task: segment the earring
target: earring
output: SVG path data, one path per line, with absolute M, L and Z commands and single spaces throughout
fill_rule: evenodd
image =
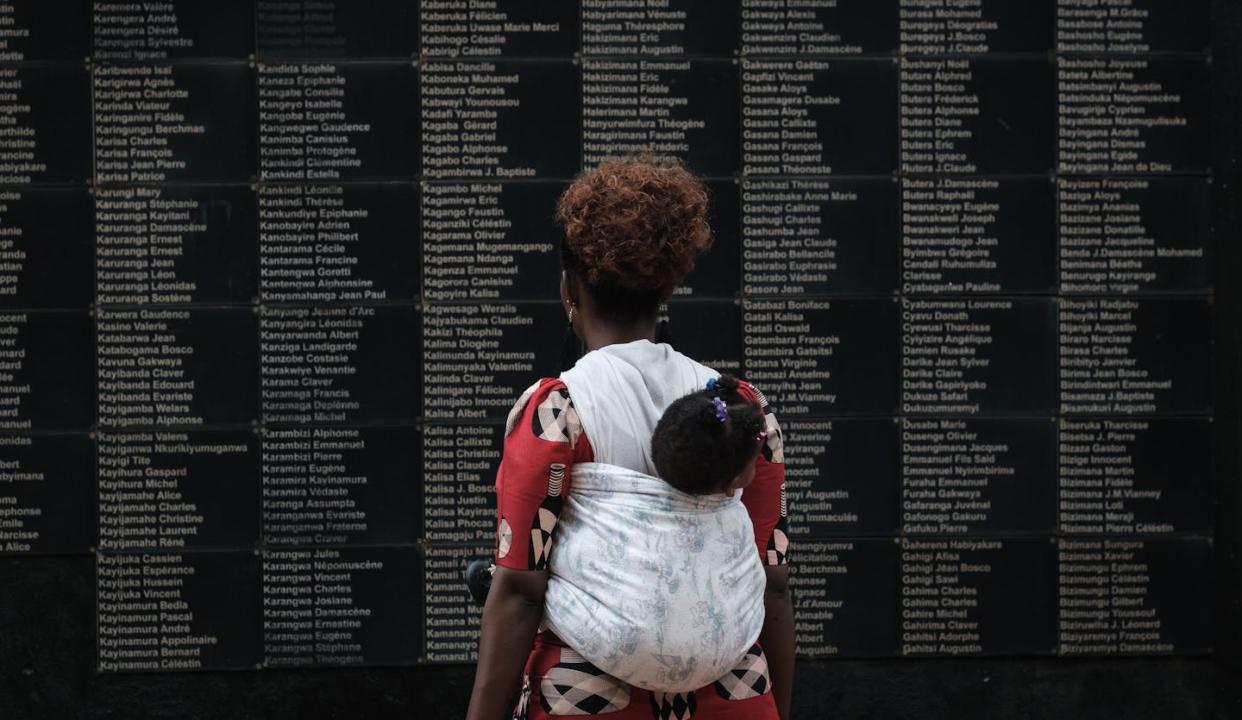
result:
M 569 322 L 566 329 L 561 351 L 560 362 L 560 369 L 562 373 L 574 367 L 578 359 L 586 353 L 585 346 L 574 330 L 573 321 L 576 309 L 576 304 L 572 304 L 569 311 Z

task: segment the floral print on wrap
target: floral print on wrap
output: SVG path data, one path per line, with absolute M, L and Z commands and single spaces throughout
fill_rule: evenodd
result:
M 544 616 L 550 630 L 600 669 L 625 682 L 652 690 L 689 691 L 709 684 L 731 670 L 754 644 L 763 626 L 766 576 L 752 547 L 753 527 L 739 493 L 695 496 L 680 492 L 661 479 L 612 465 L 584 462 L 575 465 L 559 523 L 556 554 L 552 555 Z

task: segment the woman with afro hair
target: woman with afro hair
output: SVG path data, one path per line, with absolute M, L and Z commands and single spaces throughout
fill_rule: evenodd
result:
M 483 612 L 478 664 L 468 720 L 492 720 L 508 716 L 522 720 L 563 716 L 625 720 L 641 718 L 787 720 L 794 665 L 793 614 L 788 582 L 783 453 L 780 430 L 763 394 L 749 384 L 725 378 L 657 340 L 657 320 L 661 304 L 668 300 L 712 242 L 706 190 L 700 181 L 678 163 L 628 158 L 606 162 L 576 178 L 560 197 L 555 216 L 562 229 L 560 297 L 574 341 L 584 353 L 561 377 L 540 379 L 521 396 L 510 414 L 496 483 L 498 508 L 494 574 Z M 748 467 L 737 505 L 754 543 L 739 542 L 749 564 L 758 556 L 758 640 L 716 680 L 693 689 L 638 687 L 605 672 L 548 628 L 557 591 L 558 567 L 610 577 L 609 563 L 625 563 L 630 547 L 606 547 L 587 559 L 557 555 L 561 537 L 570 537 L 576 520 L 574 498 L 587 482 L 586 468 L 613 468 L 640 476 L 659 476 L 651 440 L 660 420 L 676 401 L 707 389 L 705 402 L 734 418 L 738 403 L 751 405 L 761 419 L 762 431 L 748 434 L 761 450 Z M 704 542 L 691 533 L 671 552 L 691 559 Z M 643 522 L 647 516 L 604 504 L 601 510 L 616 511 L 619 524 Z M 624 649 L 634 638 L 608 636 L 595 645 Z M 667 586 L 685 591 L 686 578 L 668 577 Z M 521 692 L 515 709 L 507 706 L 520 682 Z M 667 667 L 664 676 L 677 679 L 677 667 Z M 687 577 L 712 570 L 690 567 Z M 693 474 L 692 464 L 679 474 Z

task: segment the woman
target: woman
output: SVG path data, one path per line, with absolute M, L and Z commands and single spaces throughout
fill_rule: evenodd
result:
M 658 310 L 692 269 L 696 257 L 711 245 L 706 192 L 700 182 L 677 164 L 625 160 L 608 162 L 574 180 L 559 201 L 556 218 L 563 228 L 561 298 L 571 329 L 589 354 L 563 378 L 541 380 L 525 392 L 510 415 L 497 483 L 498 502 L 497 565 L 483 613 L 479 660 L 468 719 L 495 720 L 505 715 L 513 691 L 521 680 L 522 692 L 513 717 L 689 718 L 787 719 L 794 662 L 793 612 L 789 593 L 783 499 L 784 471 L 779 429 L 759 391 L 744 385 L 744 392 L 767 413 L 768 442 L 742 498 L 754 527 L 757 550 L 766 569 L 765 616 L 758 646 L 720 681 L 686 694 L 652 692 L 622 683 L 592 666 L 541 626 L 554 536 L 570 471 L 575 463 L 606 462 L 650 474 L 650 436 L 662 411 L 681 395 L 700 388 L 711 371 L 655 341 Z M 596 368 L 632 390 L 629 401 L 605 406 L 590 401 L 596 387 L 586 368 Z M 599 420 L 603 411 L 625 417 L 632 427 L 651 426 L 644 432 L 616 433 L 616 424 Z M 580 416 L 570 390 L 578 392 L 584 413 Z M 593 427 L 607 427 L 610 432 L 592 434 Z

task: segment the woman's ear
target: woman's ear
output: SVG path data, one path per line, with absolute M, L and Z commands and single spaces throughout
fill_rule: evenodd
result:
M 567 305 L 577 305 L 580 301 L 580 294 L 578 284 L 576 278 L 567 271 L 563 269 L 561 274 L 560 283 L 560 293 L 562 301 Z

